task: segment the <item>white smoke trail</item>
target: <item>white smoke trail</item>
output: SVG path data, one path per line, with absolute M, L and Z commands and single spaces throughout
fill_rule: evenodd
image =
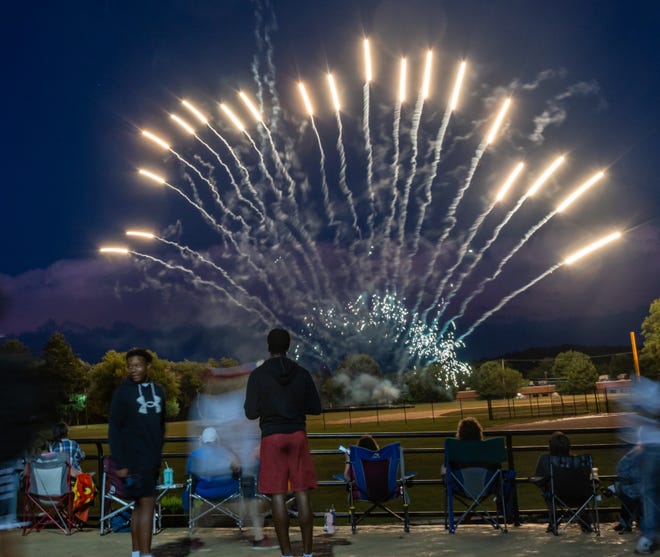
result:
M 393 135 L 392 133 L 394 152 L 393 161 L 391 166 L 392 176 L 392 198 L 390 204 L 390 208 L 389 215 L 385 223 L 384 234 L 384 252 L 383 257 L 388 257 L 391 244 L 391 232 L 396 214 L 396 210 L 398 199 L 398 190 L 397 186 L 399 175 L 400 143 L 401 102 L 397 102 L 394 109 L 393 118 Z M 391 290 L 394 286 L 391 280 L 393 276 L 393 268 L 388 273 L 388 265 L 383 265 L 383 271 L 387 276 L 387 291 Z
M 464 242 L 459 248 L 458 255 L 456 262 L 448 269 L 439 285 L 438 290 L 443 291 L 445 286 L 451 279 L 454 273 L 463 261 L 474 238 L 486 218 L 492 211 L 498 202 L 493 201 L 486 210 L 481 213 L 475 220 L 473 224 L 470 228 Z M 454 283 L 453 287 L 448 293 L 441 308 L 440 308 L 434 321 L 436 325 L 443 314 L 447 306 L 462 284 L 462 278 Z
M 324 208 L 325 208 L 328 219 L 328 225 L 330 228 L 335 226 L 339 223 L 337 223 L 333 207 L 329 197 L 329 191 L 325 163 L 326 157 L 320 136 L 313 117 L 310 118 L 312 128 L 316 137 L 320 155 L 319 170 L 320 170 L 322 191 Z M 338 244 L 337 239 L 335 235 L 335 248 Z
M 341 118 L 339 111 L 335 111 L 335 113 L 338 129 L 338 137 L 336 145 L 340 160 L 339 182 L 340 188 L 346 199 L 352 219 L 352 227 L 357 235 L 358 239 L 362 239 L 362 233 L 358 223 L 358 219 L 353 199 L 353 195 L 347 183 L 346 173 L 347 169 L 346 164 L 346 156 L 343 141 L 343 128 Z
M 410 134 L 410 140 L 412 149 L 411 160 L 411 165 L 408 178 L 404 184 L 403 193 L 400 203 L 398 229 L 398 236 L 397 249 L 395 253 L 395 258 L 394 285 L 398 285 L 399 272 L 401 253 L 404 247 L 406 223 L 408 212 L 408 206 L 411 189 L 417 172 L 418 142 L 418 134 L 424 103 L 424 97 L 420 91 L 412 118 L 412 122 Z M 402 273 L 404 282 L 402 291 L 406 290 L 409 272 L 413 260 L 409 257 Z
M 195 250 L 189 247 L 167 239 L 156 236 L 155 238 L 163 243 L 174 247 L 184 254 L 188 254 L 209 266 L 220 273 L 226 281 L 242 295 L 246 298 L 253 302 L 256 307 L 261 307 L 263 312 L 267 314 L 271 313 L 269 308 L 263 303 L 261 299 L 249 293 L 244 287 L 237 283 L 225 269 Z M 272 296 L 274 293 L 271 282 L 263 269 L 261 273 L 262 281 Z M 276 295 L 271 298 L 276 299 Z
M 527 198 L 527 195 L 523 195 L 519 199 L 513 209 L 507 213 L 501 223 L 495 228 L 493 233 L 489 239 L 479 251 L 475 255 L 474 259 L 462 275 L 463 280 L 469 275 L 480 261 L 485 253 L 496 240 L 499 236 L 500 232 L 515 214 Z M 475 289 L 469 295 L 463 299 L 459 312 L 446 322 L 441 331 L 446 331 L 449 323 L 463 316 L 471 300 L 484 290 L 486 284 L 495 278 L 488 277 L 479 283 Z
M 233 159 L 235 163 L 240 170 L 243 177 L 242 184 L 247 187 L 254 199 L 260 204 L 262 219 L 262 221 L 266 213 L 266 209 L 258 193 L 252 184 L 248 170 L 237 155 L 234 150 L 224 137 L 209 123 L 207 125 L 216 136 L 223 143 Z
M 265 207 L 261 210 L 257 208 L 254 204 L 243 196 L 240 189 L 230 168 L 229 167 L 215 150 L 198 136 L 194 135 L 216 158 L 225 171 L 229 178 L 230 182 L 236 193 L 238 199 L 250 207 L 250 209 L 256 213 L 262 222 L 265 220 Z M 222 202 L 219 197 L 219 192 L 215 191 L 217 195 L 216 201 L 222 204 Z M 196 154 L 195 159 L 201 161 Z
M 368 234 L 369 241 L 372 241 L 374 233 L 375 205 L 375 194 L 373 188 L 373 152 L 371 143 L 370 120 L 370 87 L 368 81 L 363 84 L 363 130 L 365 142 L 365 148 L 367 156 L 367 171 L 366 175 L 367 181 L 367 189 L 369 197 L 370 207 L 367 220 Z
M 448 209 L 445 219 L 448 223 L 436 244 L 435 249 L 420 287 L 423 289 L 434 271 L 435 264 L 441 252 L 442 246 L 457 222 L 455 216 L 457 209 L 467 190 L 470 186 L 478 165 L 483 155 L 488 144 L 485 139 L 479 146 L 471 161 L 471 165 L 466 179 L 462 187 L 458 190 L 457 194 Z M 441 289 L 437 289 L 432 301 L 422 314 L 423 321 L 427 318 L 428 314 L 437 304 L 442 293 Z
M 502 271 L 507 262 L 525 245 L 534 234 L 554 216 L 558 212 L 554 210 L 526 232 L 526 233 L 511 251 L 501 260 L 493 274 L 481 281 L 475 290 L 466 301 L 464 301 L 461 307 L 462 312 L 460 316 L 458 315 L 453 319 L 457 318 L 463 315 L 468 304 L 478 293 L 482 292 L 486 284 L 496 279 Z
M 188 275 L 191 279 L 192 284 L 199 286 L 208 287 L 218 291 L 224 294 L 230 302 L 247 311 L 254 314 L 268 327 L 269 322 L 265 318 L 263 313 L 255 308 L 246 306 L 229 293 L 225 288 L 212 281 L 205 280 L 189 268 L 179 265 L 174 265 L 156 257 L 131 250 L 130 251 L 132 254 L 152 261 L 162 265 L 171 270 L 176 271 L 180 271 Z M 271 315 L 272 322 L 277 322 L 275 317 L 268 309 L 266 315 Z
M 531 287 L 563 265 L 563 262 L 554 265 L 543 273 L 525 285 L 504 298 L 490 310 L 486 312 L 471 325 L 468 330 L 459 337 L 457 341 L 462 341 L 467 337 L 474 332 L 475 329 L 487 319 L 499 310 L 511 300 Z
M 259 272 L 259 268 L 254 263 L 249 255 L 245 254 L 236 241 L 232 233 L 221 224 L 216 221 L 202 206 L 196 203 L 179 188 L 165 181 L 161 184 L 176 192 L 201 213 L 202 217 L 224 237 L 230 242 L 236 251 L 237 255 L 245 257 L 246 262 L 257 272 Z
M 421 229 L 425 218 L 426 210 L 432 202 L 432 184 L 436 177 L 441 155 L 442 148 L 449 122 L 451 117 L 452 111 L 448 109 L 444 114 L 442 123 L 438 131 L 434 144 L 434 156 L 431 167 L 431 170 L 423 186 L 424 190 L 424 199 L 421 205 L 418 219 L 414 229 L 413 238 L 413 256 L 417 251 L 421 235 Z

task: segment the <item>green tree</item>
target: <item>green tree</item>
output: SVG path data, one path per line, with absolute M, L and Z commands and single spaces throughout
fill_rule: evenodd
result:
M 179 395 L 177 400 L 179 405 L 179 418 L 186 419 L 189 413 L 190 409 L 196 398 L 203 389 L 208 368 L 217 366 L 212 366 L 202 363 L 185 360 L 182 362 L 170 362 L 170 370 L 176 376 L 179 386 Z
M 407 389 L 407 398 L 413 402 L 435 402 L 451 400 L 452 395 L 444 379 L 445 375 L 444 371 L 439 364 L 432 364 L 425 367 L 412 370 L 404 373 L 402 377 L 403 384 Z
M 372 375 L 378 377 L 382 377 L 382 372 L 378 363 L 370 356 L 366 354 L 356 354 L 347 356 L 345 360 L 338 366 L 337 373 L 344 373 L 352 377 L 362 374 Z
M 473 376 L 473 387 L 480 397 L 487 399 L 500 398 L 510 398 L 515 397 L 523 381 L 522 374 L 518 371 L 514 369 L 503 365 L 498 361 L 489 361 L 482 364 L 477 370 Z
M 31 353 L 30 349 L 23 343 L 17 339 L 9 339 L 0 344 L 0 356 L 11 356 L 30 357 Z
M 548 357 L 540 360 L 536 367 L 531 370 L 528 375 L 528 379 L 536 381 L 539 380 L 546 380 L 552 376 L 552 367 L 554 362 L 553 358 Z
M 656 298 L 650 305 L 649 315 L 645 318 L 642 324 L 642 335 L 644 339 L 643 347 L 640 353 L 640 364 L 645 375 L 652 378 L 660 378 L 660 298 Z
M 74 352 L 72 348 L 61 333 L 55 332 L 48 340 L 43 350 L 43 370 L 55 383 L 58 387 L 57 391 L 58 412 L 61 418 L 71 422 L 74 418 L 79 419 L 80 413 L 84 410 L 86 402 L 86 394 L 89 383 L 88 373 L 89 365 L 81 360 Z
M 593 392 L 595 388 L 595 384 L 598 378 L 598 372 L 588 355 L 577 351 L 570 350 L 556 355 L 552 370 L 553 376 L 562 379 L 557 388 L 558 392 L 564 394 L 577 394 Z

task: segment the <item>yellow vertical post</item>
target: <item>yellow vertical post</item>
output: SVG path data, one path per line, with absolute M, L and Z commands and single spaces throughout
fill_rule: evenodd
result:
M 638 355 L 637 351 L 635 335 L 634 331 L 631 331 L 630 334 L 631 343 L 634 363 L 635 371 L 637 377 L 639 378 L 640 374 Z

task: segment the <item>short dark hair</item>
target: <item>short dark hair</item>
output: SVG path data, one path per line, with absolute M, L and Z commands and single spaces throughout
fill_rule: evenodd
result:
M 357 441 L 357 446 L 365 448 L 374 451 L 380 450 L 379 449 L 377 442 L 373 436 L 366 434 L 359 438 L 358 443 Z
M 141 348 L 131 348 L 126 354 L 126 360 L 132 357 L 142 357 L 147 363 L 151 363 L 153 359 L 152 355 L 145 349 Z
M 569 456 L 571 444 L 569 439 L 564 433 L 560 431 L 555 431 L 551 436 L 549 440 L 549 452 L 551 456 Z
M 290 346 L 291 339 L 289 333 L 285 329 L 279 328 L 275 328 L 270 331 L 267 338 L 268 348 L 269 352 L 273 354 L 283 354 L 287 352 Z
M 52 427 L 53 441 L 57 442 L 67 437 L 68 433 L 68 427 L 66 423 L 62 421 L 57 423 Z

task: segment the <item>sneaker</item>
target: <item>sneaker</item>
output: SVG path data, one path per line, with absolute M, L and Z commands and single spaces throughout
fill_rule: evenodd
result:
M 639 554 L 644 555 L 651 554 L 653 551 L 653 541 L 648 538 L 641 536 L 635 548 L 635 554 Z
M 269 538 L 265 536 L 262 540 L 256 541 L 258 540 L 253 540 L 252 545 L 252 549 L 257 550 L 266 550 L 279 549 L 279 545 L 276 541 Z

